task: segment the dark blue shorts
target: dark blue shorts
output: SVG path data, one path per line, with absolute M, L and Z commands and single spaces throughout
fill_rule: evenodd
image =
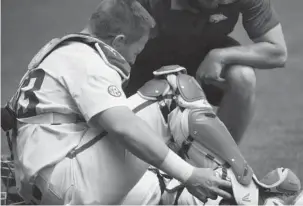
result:
M 239 45 L 239 42 L 230 37 L 225 37 L 212 42 L 204 42 L 199 39 L 174 39 L 171 37 L 158 37 L 155 39 L 150 40 L 143 51 L 137 58 L 136 62 L 132 68 L 130 81 L 125 91 L 126 91 L 127 96 L 134 94 L 144 83 L 153 78 L 152 72 L 163 66 L 176 64 L 185 67 L 187 70 L 189 75 L 195 76 L 197 68 L 209 51 L 216 48 L 222 48 Z M 221 89 L 211 85 L 202 85 L 204 91 L 208 100 L 211 104 L 216 106 L 220 103 L 224 93 Z

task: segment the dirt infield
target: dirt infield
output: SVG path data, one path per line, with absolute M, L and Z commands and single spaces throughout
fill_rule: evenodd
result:
M 303 180 L 303 57 L 303 15 L 302 11 L 303 5 L 303 0 L 273 0 L 272 2 L 278 14 L 284 30 L 289 52 L 289 57 L 286 68 L 267 71 L 257 71 L 257 106 L 255 116 L 244 140 L 241 144 L 241 149 L 258 176 L 262 176 L 274 168 L 282 166 L 291 168 Z M 1 45 L 2 52 L 1 73 L 1 105 L 5 103 L 15 91 L 28 63 L 37 50 L 52 38 L 72 32 L 80 31 L 94 8 L 98 4 L 99 0 L 21 0 L 2 0 L 1 17 L 2 22 Z M 245 44 L 249 43 L 242 28 L 239 24 L 232 35 Z M 8 149 L 4 141 L 4 136 L 1 132 L 2 153 L 7 153 Z

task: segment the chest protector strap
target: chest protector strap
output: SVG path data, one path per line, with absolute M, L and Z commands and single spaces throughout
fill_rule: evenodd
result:
M 64 43 L 73 41 L 76 42 L 80 42 L 86 44 L 91 47 L 98 52 L 100 56 L 108 66 L 117 71 L 120 75 L 123 81 L 123 82 L 129 80 L 130 70 L 130 66 L 120 53 L 115 50 L 111 47 L 100 40 L 91 36 L 84 34 L 71 34 L 60 38 L 56 38 L 52 40 L 43 47 L 36 55 L 29 64 L 28 69 L 31 70 L 38 67 L 43 60 L 52 52 L 64 44 Z

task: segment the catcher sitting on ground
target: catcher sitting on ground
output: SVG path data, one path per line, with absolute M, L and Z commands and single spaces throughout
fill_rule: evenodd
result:
M 143 7 L 135 0 L 102 0 L 85 27 L 80 33 L 54 39 L 44 46 L 32 60 L 9 107 L 14 120 L 11 126 L 15 132 L 13 136 L 13 151 L 15 159 L 15 168 L 18 191 L 28 203 L 53 205 L 58 204 L 123 204 L 124 199 L 127 194 L 141 178 L 150 164 L 155 166 L 185 183 L 187 188 L 199 198 L 204 199 L 204 192 L 218 194 L 227 197 L 232 197 L 229 193 L 220 188 L 232 187 L 230 183 L 215 176 L 215 172 L 207 173 L 205 168 L 196 168 L 184 161 L 164 144 L 161 132 L 156 132 L 141 119 L 135 115 L 128 106 L 123 87 L 129 78 L 131 65 L 147 42 L 151 28 L 155 25 L 153 19 Z M 213 182 L 212 187 L 208 187 L 207 181 Z
M 219 177 L 232 183 L 234 199 L 222 203 L 243 204 L 296 204 L 297 201 L 292 201 L 300 189 L 300 182 L 294 173 L 290 169 L 279 168 L 269 173 L 266 177 L 259 181 L 241 154 L 236 144 L 228 131 L 224 125 L 216 116 L 205 98 L 204 93 L 193 77 L 187 75 L 185 68 L 177 66 L 168 66 L 160 69 L 153 73 L 157 76 L 152 80 L 148 82 L 134 95 L 128 99 L 129 106 L 138 116 L 144 120 L 156 131 L 161 133 L 163 137 L 163 141 L 173 150 L 190 163 L 196 166 L 207 168 L 210 174 L 215 170 L 215 174 Z M 199 204 L 219 204 L 223 198 L 205 192 L 205 199 L 202 201 L 190 194 L 180 182 L 167 176 L 167 175 L 157 169 L 151 168 L 128 194 L 123 200 L 123 204 L 154 204 L 159 201 L 162 204 L 188 204 L 192 205 Z

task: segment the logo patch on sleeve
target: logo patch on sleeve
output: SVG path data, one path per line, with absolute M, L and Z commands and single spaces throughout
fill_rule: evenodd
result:
M 108 87 L 108 93 L 113 96 L 116 97 L 120 97 L 122 94 L 120 90 L 114 85 L 112 85 Z

